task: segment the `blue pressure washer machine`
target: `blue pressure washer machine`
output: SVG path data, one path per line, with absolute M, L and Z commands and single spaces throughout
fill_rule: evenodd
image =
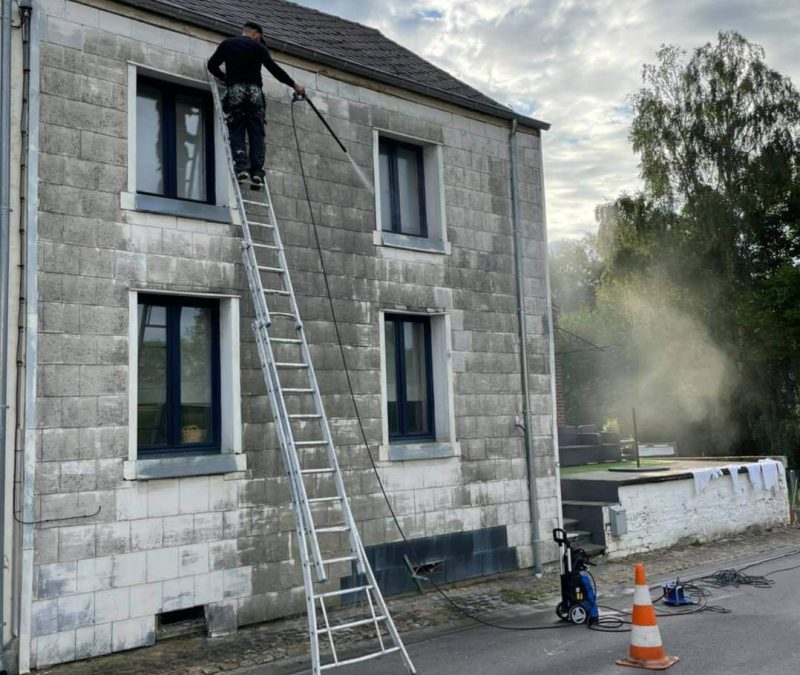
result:
M 553 538 L 562 550 L 561 563 L 561 601 L 556 608 L 556 613 L 560 619 L 577 625 L 593 623 L 599 619 L 599 609 L 597 603 L 595 584 L 588 568 L 592 566 L 585 551 L 578 548 L 573 550 L 566 531 L 557 527 L 553 532 Z

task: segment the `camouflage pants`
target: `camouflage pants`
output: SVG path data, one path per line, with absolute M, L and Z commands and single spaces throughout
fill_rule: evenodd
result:
M 223 102 L 223 107 L 229 132 L 230 143 L 236 172 L 249 172 L 251 176 L 264 176 L 265 142 L 265 98 L 260 86 L 253 84 L 232 84 L 227 89 Z M 245 142 L 249 142 L 249 153 Z

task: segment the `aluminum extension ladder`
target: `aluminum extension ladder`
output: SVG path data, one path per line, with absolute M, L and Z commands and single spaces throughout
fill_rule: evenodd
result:
M 351 511 L 293 288 L 268 186 L 247 194 L 258 198 L 244 198 L 236 176 L 218 86 L 209 74 L 216 118 L 220 124 L 242 232 L 242 255 L 255 314 L 252 326 L 288 480 L 304 581 L 313 674 L 399 652 L 409 675 L 416 672 L 386 605 L 368 561 Z M 368 654 L 350 658 L 339 658 L 334 635 L 362 626 L 371 626 L 378 649 Z M 329 570 L 336 567 L 349 566 L 350 573 L 355 570 L 362 581 L 350 588 L 335 588 L 329 578 Z M 345 622 L 332 625 L 326 601 L 352 607 Z M 330 653 L 323 664 L 320 648 L 320 638 L 326 638 Z M 360 611 L 365 618 L 352 618 L 354 611 Z M 331 548 L 337 552 L 330 557 L 324 557 Z M 280 304 L 277 310 L 269 304 Z

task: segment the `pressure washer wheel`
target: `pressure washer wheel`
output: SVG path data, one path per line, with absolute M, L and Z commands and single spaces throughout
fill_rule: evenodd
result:
M 585 623 L 587 619 L 587 612 L 585 608 L 581 605 L 573 605 L 569 611 L 568 617 L 570 622 L 577 625 L 580 625 Z
M 563 621 L 569 621 L 569 604 L 565 601 L 563 601 L 557 605 L 556 609 L 556 613 L 559 618 Z

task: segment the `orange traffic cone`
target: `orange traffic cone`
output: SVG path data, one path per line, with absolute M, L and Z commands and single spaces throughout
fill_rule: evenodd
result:
M 630 651 L 629 657 L 616 660 L 617 665 L 627 666 L 650 670 L 665 670 L 678 661 L 678 657 L 665 655 L 660 633 L 656 620 L 655 611 L 653 607 L 643 565 L 638 563 L 635 567 L 635 584 Z

